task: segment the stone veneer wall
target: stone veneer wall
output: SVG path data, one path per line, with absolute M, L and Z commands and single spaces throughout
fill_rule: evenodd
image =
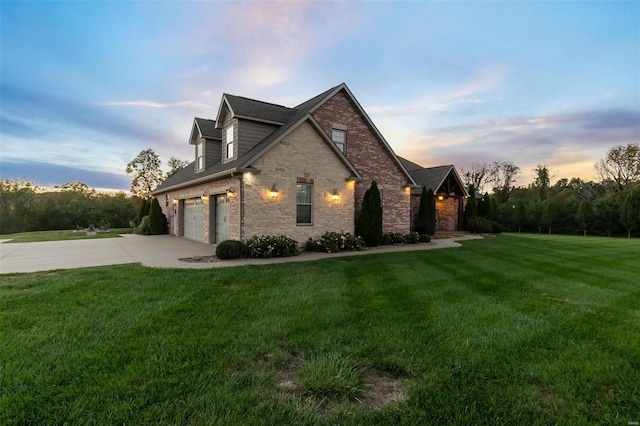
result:
M 248 239 L 255 235 L 283 235 L 295 239 L 302 245 L 309 238 L 317 238 L 327 231 L 346 232 L 354 233 L 354 183 L 345 181 L 351 173 L 312 126 L 308 123 L 303 123 L 252 165 L 262 172 L 255 174 L 244 174 L 243 179 L 243 216 L 244 238 Z M 312 225 L 296 225 L 296 188 L 298 177 L 313 182 Z M 279 193 L 276 199 L 270 198 L 269 191 L 274 183 Z M 331 201 L 331 194 L 335 188 L 340 195 L 340 201 Z
M 438 211 L 439 225 L 438 229 L 448 231 L 459 231 L 458 226 L 458 218 L 459 206 L 462 201 L 460 198 L 450 198 L 445 200 L 436 200 L 436 208 Z M 420 195 L 411 195 L 411 227 L 412 231 L 416 230 L 417 220 L 420 203 Z
M 318 121 L 325 132 L 330 136 L 335 125 L 347 127 L 346 155 L 349 160 L 365 180 L 357 184 L 356 189 L 355 218 L 359 216 L 364 195 L 373 180 L 376 180 L 379 188 L 382 192 L 383 216 L 383 232 L 393 232 L 408 233 L 410 229 L 410 190 L 403 187 L 409 182 L 401 170 L 362 116 L 343 91 L 341 91 L 321 105 L 312 115 Z

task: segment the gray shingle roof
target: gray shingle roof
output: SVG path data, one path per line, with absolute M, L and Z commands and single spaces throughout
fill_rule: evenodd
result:
M 227 94 L 223 94 L 227 101 L 235 116 L 249 117 L 261 120 L 265 120 L 280 123 L 286 123 L 290 117 L 294 112 L 291 108 L 279 105 L 251 99 L 243 97 Z
M 222 129 L 216 129 L 215 126 L 216 123 L 215 120 L 205 119 L 196 117 L 195 121 L 203 137 L 207 138 L 216 139 L 222 139 Z
M 421 194 L 421 187 L 424 186 L 428 189 L 431 188 L 434 192 L 438 192 L 445 179 L 452 173 L 465 195 L 468 195 L 453 165 L 447 165 L 425 168 L 401 157 L 398 157 L 403 165 L 409 172 L 414 180 L 420 187 L 419 189 L 413 189 L 411 194 Z

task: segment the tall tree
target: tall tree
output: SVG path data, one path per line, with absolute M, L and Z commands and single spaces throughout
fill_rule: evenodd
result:
M 513 207 L 515 211 L 513 216 L 514 222 L 518 227 L 518 233 L 520 233 L 522 225 L 526 222 L 527 217 L 527 213 L 525 204 L 523 200 L 518 200 L 517 203 Z
M 614 191 L 618 192 L 627 187 L 632 183 L 640 183 L 640 145 L 637 143 L 632 143 L 625 146 L 621 145 L 615 146 L 608 151 L 604 159 L 598 160 L 595 166 L 600 177 L 603 182 L 612 181 Z
M 507 201 L 515 183 L 517 176 L 520 172 L 520 168 L 511 162 L 505 161 L 501 162 L 497 161 L 491 165 L 488 182 L 492 184 L 494 193 L 498 198 L 499 203 L 503 203 Z
M 429 188 L 426 194 L 426 198 L 425 200 L 427 209 L 426 214 L 426 233 L 431 236 L 435 235 L 436 229 L 436 213 L 435 196 L 432 188 Z
M 379 189 L 376 181 L 373 181 L 370 187 L 365 193 L 357 227 L 356 233 L 363 238 L 367 246 L 371 247 L 380 246 L 382 239 L 382 209 Z
M 640 227 L 640 191 L 636 190 L 637 191 L 629 191 L 624 200 L 621 211 L 621 221 L 627 231 L 627 237 L 630 238 L 632 232 Z
M 427 234 L 428 225 L 428 221 L 429 211 L 427 189 L 423 185 L 421 193 L 417 219 L 416 225 L 416 229 L 419 234 Z
M 171 156 L 167 163 L 170 169 L 166 174 L 166 178 L 168 178 L 186 167 L 189 163 L 189 162 L 185 160 L 181 160 Z
M 539 199 L 541 200 L 545 200 L 549 197 L 550 181 L 550 172 L 547 164 L 542 165 L 538 164 L 534 170 L 536 175 L 533 185 L 537 190 Z
M 488 180 L 490 175 L 491 170 L 490 166 L 486 163 L 479 164 L 473 163 L 469 169 L 462 169 L 463 174 L 462 175 L 463 183 L 469 188 L 472 184 L 478 193 L 482 193 L 484 191 L 484 187 Z
M 161 170 L 161 162 L 158 155 L 150 148 L 140 152 L 137 157 L 127 164 L 126 169 L 126 174 L 132 178 L 130 189 L 132 194 L 141 197 L 146 198 L 150 198 L 150 192 L 154 190 L 164 180 L 164 176 Z
M 590 203 L 586 201 L 581 201 L 578 206 L 578 210 L 576 214 L 576 221 L 583 230 L 583 235 L 586 236 L 588 228 L 591 224 L 593 216 L 593 210 Z
M 157 197 L 153 197 L 150 205 L 149 214 L 149 227 L 153 235 L 165 234 L 168 228 L 167 219 L 162 211 L 158 201 Z

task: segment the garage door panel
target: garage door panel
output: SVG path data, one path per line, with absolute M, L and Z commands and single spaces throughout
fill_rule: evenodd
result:
M 183 225 L 183 235 L 187 238 L 202 241 L 204 237 L 204 206 L 202 200 L 198 198 L 185 200 L 183 214 L 184 218 Z

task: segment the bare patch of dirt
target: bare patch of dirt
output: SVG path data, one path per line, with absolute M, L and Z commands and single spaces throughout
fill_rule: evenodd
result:
M 218 262 L 219 260 L 217 257 L 213 256 L 193 256 L 195 257 L 183 258 L 179 258 L 178 260 L 183 262 L 192 263 L 209 263 Z
M 365 408 L 373 410 L 379 409 L 391 403 L 405 401 L 408 397 L 407 390 L 402 384 L 399 379 L 392 378 L 387 376 L 375 376 L 371 375 L 364 378 L 367 389 L 361 399 L 362 404 Z

